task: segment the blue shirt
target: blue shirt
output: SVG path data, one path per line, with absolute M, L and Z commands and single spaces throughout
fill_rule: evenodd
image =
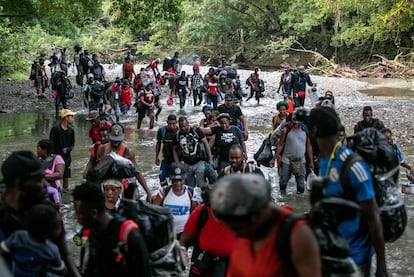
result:
M 375 252 L 370 240 L 368 226 L 366 221 L 359 213 L 355 219 L 342 222 L 338 228 L 339 233 L 346 239 L 350 247 L 350 257 L 357 263 L 362 263 L 371 257 Z M 319 169 L 320 176 L 328 176 L 328 181 L 325 190 L 325 196 L 343 196 L 343 191 L 340 181 L 342 165 L 346 159 L 353 151 L 345 147 L 341 147 L 335 154 L 334 158 L 330 162 L 330 156 L 320 158 Z M 373 187 L 372 177 L 367 162 L 359 161 L 351 166 L 349 173 L 349 179 L 356 196 L 358 202 L 366 201 L 375 197 L 375 193 Z

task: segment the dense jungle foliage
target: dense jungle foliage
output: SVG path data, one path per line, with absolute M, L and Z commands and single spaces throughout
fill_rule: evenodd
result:
M 345 65 L 355 68 L 364 64 L 366 70 L 373 70 L 375 65 L 397 66 L 395 64 L 412 69 L 414 36 L 414 1 L 410 0 L 76 0 L 0 0 L 0 78 L 26 78 L 30 62 L 42 55 L 48 58 L 54 49 L 66 47 L 71 53 L 76 42 L 93 53 L 99 53 L 103 62 L 120 62 L 127 48 L 132 49 L 139 61 L 145 62 L 156 56 L 164 57 L 179 49 L 184 60 L 190 60 L 193 53 L 201 55 L 203 62 L 215 64 L 223 56 L 235 63 L 280 66 L 287 62 L 292 64 L 307 63 L 323 73 L 338 65 Z

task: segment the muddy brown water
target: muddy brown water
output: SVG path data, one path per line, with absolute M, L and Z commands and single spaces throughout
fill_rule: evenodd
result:
M 0 161 L 2 162 L 12 151 L 25 149 L 35 151 L 36 144 L 41 139 L 48 138 L 51 127 L 58 122 L 53 113 L 41 112 L 29 112 L 14 114 L 0 114 Z M 129 115 L 121 120 L 126 128 L 126 136 L 125 143 L 132 148 L 136 155 L 138 164 L 153 192 L 157 191 L 159 185 L 157 177 L 160 169 L 154 164 L 155 157 L 154 153 L 156 138 L 156 131 L 165 121 L 169 113 L 175 113 L 189 116 L 190 124 L 198 122 L 201 117 L 200 108 L 187 107 L 182 111 L 177 111 L 176 104 L 170 107 L 166 106 L 153 130 L 148 130 L 148 120 L 144 120 L 142 130 L 136 130 L 136 114 L 131 111 Z M 411 261 L 414 254 L 413 246 L 414 242 L 414 195 L 403 195 L 407 210 L 409 221 L 404 235 L 397 242 L 387 245 L 387 260 L 390 276 L 414 276 L 414 266 Z M 70 181 L 71 189 L 83 181 L 81 175 L 88 158 L 88 150 L 91 142 L 88 136 L 89 123 L 85 121 L 86 111 L 81 109 L 75 117 L 75 148 L 72 154 L 72 177 Z M 64 193 L 62 212 L 67 231 L 67 240 L 74 258 L 77 259 L 79 250 L 72 242 L 73 235 L 80 228 L 73 215 L 73 208 L 70 193 Z M 296 196 L 296 188 L 292 182 L 288 187 L 288 195 L 282 196 L 278 193 L 277 184 L 273 190 L 273 197 L 277 202 L 290 205 L 300 211 L 309 211 L 308 193 L 300 197 Z M 251 124 L 250 131 L 250 137 L 247 143 L 250 161 L 255 153 L 269 129 L 269 125 L 259 124 Z M 414 146 L 405 151 L 406 157 L 412 165 L 414 160 Z M 252 119 L 255 112 L 249 108 L 244 108 Z M 406 182 L 405 175 L 401 174 L 400 183 Z M 398 95 L 403 91 L 387 90 L 389 94 L 392 91 Z M 262 168 L 267 177 L 268 169 Z M 407 88 L 396 88 L 400 90 Z

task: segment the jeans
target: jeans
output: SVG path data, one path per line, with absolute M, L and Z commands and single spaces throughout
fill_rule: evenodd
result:
M 281 173 L 279 185 L 280 185 L 280 189 L 281 191 L 285 191 L 289 180 L 292 174 L 291 164 L 281 162 Z M 304 192 L 305 182 L 306 164 L 304 161 L 301 165 L 301 169 L 302 173 L 300 176 L 295 176 L 297 187 L 297 191 L 298 193 L 302 193 Z
M 205 175 L 205 161 L 202 160 L 192 165 L 186 164 L 185 163 L 186 177 L 186 185 L 187 185 L 194 188 L 196 185 L 201 188 L 203 188 L 206 186 Z

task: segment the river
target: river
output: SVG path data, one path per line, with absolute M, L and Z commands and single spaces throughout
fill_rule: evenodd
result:
M 165 123 L 169 113 L 188 116 L 191 124 L 198 123 L 202 116 L 200 107 L 193 107 L 190 102 L 183 110 L 179 111 L 176 103 L 172 106 L 164 105 L 164 109 L 159 118 L 154 130 L 148 130 L 148 119 L 143 120 L 143 129 L 136 131 L 136 114 L 131 110 L 128 116 L 121 119 L 126 131 L 125 143 L 132 148 L 136 155 L 139 169 L 143 172 L 149 186 L 154 193 L 158 188 L 158 167 L 154 165 L 155 154 L 156 130 Z M 34 151 L 38 141 L 48 137 L 51 127 L 59 122 L 52 112 L 33 111 L 15 114 L 0 114 L 0 160 L 2 161 L 9 155 L 11 151 L 24 149 Z M 414 253 L 412 248 L 414 236 L 414 195 L 403 195 L 408 214 L 409 222 L 405 233 L 397 242 L 387 245 L 387 260 L 390 276 L 414 276 L 414 265 L 410 263 Z M 256 106 L 253 100 L 243 104 L 242 108 L 249 122 L 249 139 L 247 143 L 249 160 L 253 160 L 253 155 L 259 147 L 270 127 L 270 120 L 274 110 L 275 103 L 278 99 L 269 94 L 260 106 Z M 81 175 L 88 158 L 88 150 L 91 142 L 88 136 L 89 123 L 85 119 L 87 110 L 75 110 L 79 113 L 75 117 L 74 127 L 76 144 L 72 156 L 72 177 L 70 181 L 71 189 L 83 181 Z M 73 215 L 73 208 L 70 193 L 65 193 L 63 197 L 62 213 L 67 231 L 67 239 L 75 258 L 78 250 L 72 242 L 72 235 L 80 228 Z M 301 197 L 296 196 L 295 184 L 291 183 L 288 187 L 287 195 L 282 196 L 278 193 L 277 184 L 273 190 L 273 197 L 277 202 L 290 205 L 300 211 L 309 211 L 308 196 L 307 192 Z M 412 146 L 403 149 L 409 164 L 414 165 L 414 150 Z M 401 174 L 400 183 L 406 182 L 405 174 Z M 401 91 L 397 89 L 408 89 L 395 86 L 397 97 Z M 267 168 L 262 168 L 267 177 L 268 172 Z M 403 97 L 407 97 L 405 92 Z M 165 99 L 161 100 L 165 103 Z

